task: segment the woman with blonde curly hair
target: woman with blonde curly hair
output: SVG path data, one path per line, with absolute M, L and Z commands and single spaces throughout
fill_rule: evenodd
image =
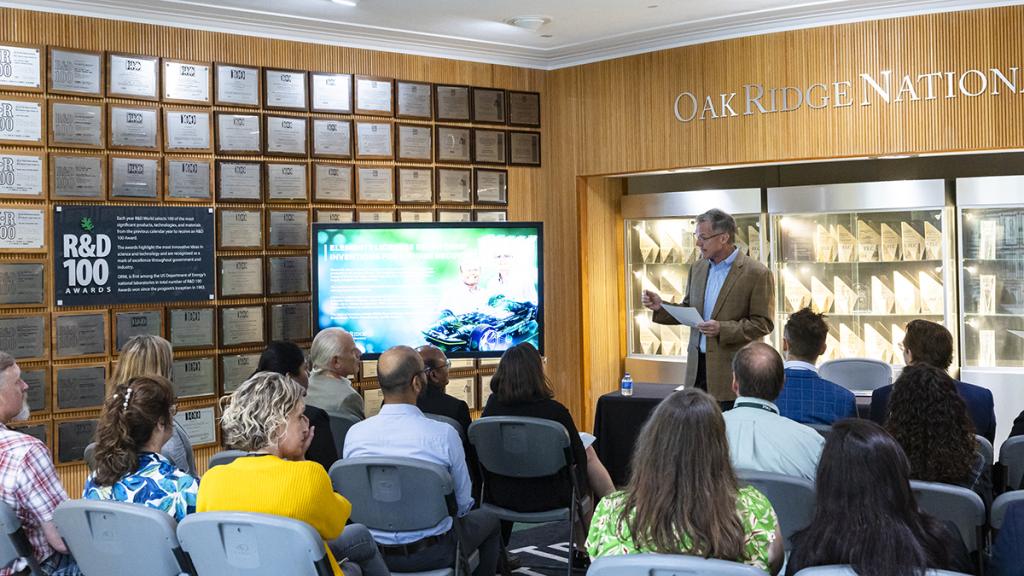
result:
M 369 531 L 360 524 L 345 525 L 351 511 L 351 504 L 342 496 L 333 491 L 330 479 L 322 466 L 304 458 L 314 433 L 304 415 L 304 389 L 290 377 L 273 372 L 256 372 L 230 396 L 222 400 L 222 439 L 226 447 L 249 452 L 229 464 L 211 468 L 204 477 L 198 495 L 197 511 L 237 511 L 279 515 L 303 521 L 312 526 L 322 537 L 336 576 L 351 562 L 359 566 L 351 572 L 374 576 L 386 576 L 389 572 Z M 343 558 L 343 564 L 339 566 L 335 558 Z

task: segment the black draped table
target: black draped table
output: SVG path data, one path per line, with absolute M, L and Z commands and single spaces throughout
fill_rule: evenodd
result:
M 616 485 L 624 485 L 628 480 L 630 459 L 632 455 L 635 441 L 642 427 L 657 404 L 675 390 L 676 385 L 668 385 L 648 383 L 634 383 L 633 396 L 623 396 L 617 391 L 602 395 L 598 401 L 595 415 L 594 430 L 596 438 L 595 450 Z

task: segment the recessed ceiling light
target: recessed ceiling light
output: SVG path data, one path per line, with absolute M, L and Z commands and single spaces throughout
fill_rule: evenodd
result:
M 893 155 L 886 155 L 878 156 L 877 159 L 890 160 L 907 159 L 917 157 L 913 154 L 895 154 Z
M 332 3 L 344 6 L 351 7 L 356 7 L 358 4 L 358 0 L 330 0 Z
M 669 170 L 670 173 L 693 173 L 706 172 L 712 169 L 709 167 L 691 167 L 687 168 L 682 168 Z
M 533 31 L 537 31 L 543 26 L 551 22 L 551 18 L 544 16 L 520 16 L 506 19 L 505 22 L 510 25 Z

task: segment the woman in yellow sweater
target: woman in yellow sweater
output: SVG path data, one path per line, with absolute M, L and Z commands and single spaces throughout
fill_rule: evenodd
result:
M 197 511 L 237 511 L 270 514 L 298 519 L 311 525 L 322 537 L 336 576 L 343 576 L 342 567 L 359 566 L 349 572 L 371 576 L 387 576 L 389 572 L 368 530 L 360 524 L 345 525 L 351 511 L 351 504 L 342 496 L 333 491 L 329 477 L 321 465 L 303 459 L 314 432 L 304 416 L 304 389 L 289 377 L 270 372 L 258 372 L 245 381 L 227 401 L 221 421 L 224 445 L 250 453 L 229 464 L 212 468 L 204 475 L 198 495 Z M 336 558 L 342 558 L 342 566 L 338 565 Z

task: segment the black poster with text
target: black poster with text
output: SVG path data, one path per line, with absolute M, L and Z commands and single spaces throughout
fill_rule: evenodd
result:
M 53 225 L 54 285 L 56 306 L 102 305 L 205 300 L 212 299 L 214 292 L 214 217 L 210 208 L 63 205 L 55 207 Z

